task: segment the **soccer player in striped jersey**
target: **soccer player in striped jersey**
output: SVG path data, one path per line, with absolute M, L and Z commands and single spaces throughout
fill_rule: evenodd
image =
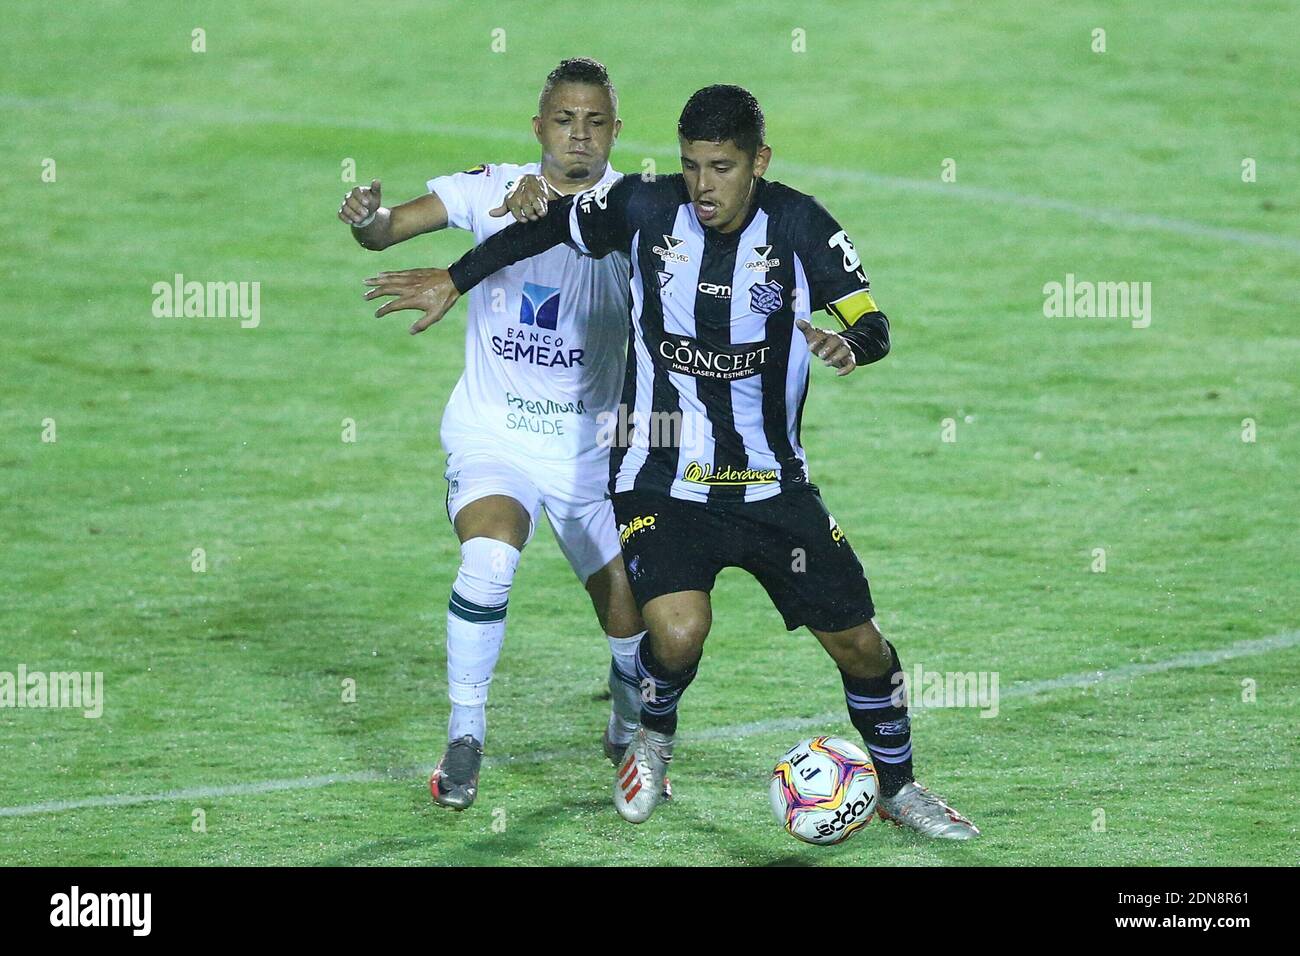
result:
M 418 328 L 437 321 L 457 296 L 503 265 L 563 242 L 588 255 L 631 254 L 631 339 L 619 418 L 612 429 L 611 490 L 631 587 L 650 631 L 638 650 L 637 673 L 652 691 L 641 707 L 641 724 L 613 784 L 616 809 L 629 822 L 642 823 L 654 811 L 672 754 L 679 700 L 695 675 L 712 619 L 710 592 L 721 567 L 740 566 L 758 578 L 790 629 L 807 626 L 839 667 L 850 718 L 866 742 L 880 779 L 880 816 L 930 837 L 967 840 L 979 834 L 974 825 L 913 779 L 910 724 L 899 655 L 874 624 L 874 606 L 864 570 L 811 480 L 799 432 L 813 354 L 842 376 L 884 357 L 890 348 L 889 323 L 875 303 L 858 253 L 844 230 L 814 198 L 763 178 L 770 160 L 761 109 L 748 90 L 714 85 L 692 95 L 678 121 L 683 175 L 625 178 L 554 207 L 546 218 L 513 226 L 466 254 L 448 272 L 429 275 Z M 824 309 L 839 322 L 836 332 L 814 328 L 811 315 Z
M 609 450 L 597 441 L 598 416 L 617 403 L 626 339 L 627 255 L 598 260 L 561 247 L 502 269 L 471 295 L 464 372 L 445 408 L 440 435 L 447 456 L 447 513 L 460 542 L 460 565 L 452 587 L 446 620 L 447 672 L 451 706 L 447 748 L 429 783 L 436 803 L 465 810 L 475 799 L 486 734 L 486 700 L 505 634 L 508 597 L 521 554 L 544 510 L 563 553 L 588 592 L 611 649 L 610 686 L 613 707 L 604 736 L 604 754 L 618 765 L 638 723 L 640 698 L 634 657 L 644 629 L 625 576 L 611 503 L 606 494 Z M 379 181 L 350 191 L 338 213 L 361 246 L 376 250 L 449 226 L 470 230 L 480 242 L 506 228 L 512 219 L 537 219 L 550 201 L 620 179 L 608 162 L 619 128 L 616 93 L 602 64 L 586 58 L 565 59 L 545 80 L 532 126 L 543 152 L 539 163 L 484 165 L 428 181 L 428 194 L 390 208 L 381 206 Z

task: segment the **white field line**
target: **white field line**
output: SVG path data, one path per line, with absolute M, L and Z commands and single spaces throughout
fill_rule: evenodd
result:
M 903 192 L 911 192 L 1005 208 L 1009 206 L 1065 214 L 1107 226 L 1127 230 L 1166 232 L 1221 243 L 1232 243 L 1300 254 L 1300 238 L 1242 229 L 1216 226 L 1177 218 L 1138 213 L 1000 189 L 882 174 L 860 169 L 848 169 L 790 161 L 778 156 L 773 171 L 779 177 L 790 173 L 795 176 Z M 0 109 L 115 116 L 209 124 L 294 126 L 334 130 L 353 129 L 404 135 L 430 134 L 455 140 L 497 140 L 524 150 L 516 158 L 531 161 L 537 143 L 525 130 L 432 123 L 422 120 L 405 124 L 388 118 L 362 115 L 324 118 L 278 112 L 223 108 L 204 109 L 183 105 L 132 105 L 106 101 L 8 95 L 0 96 Z M 669 149 L 620 139 L 614 165 L 629 163 L 629 155 L 669 156 Z M 466 166 L 484 159 L 468 155 L 463 159 Z
M 319 788 L 345 783 L 407 782 L 429 775 L 433 765 L 385 770 L 371 770 L 215 786 L 175 789 L 161 792 L 95 796 L 6 807 L 0 807 L 0 818 L 40 815 L 80 809 L 90 809 L 184 801 L 194 801 Z M 1012 685 L 1000 693 L 998 703 L 1068 689 L 1081 689 L 1178 669 L 1204 667 L 1234 659 L 1252 657 L 1300 645 L 1300 629 L 1260 639 L 1243 640 L 1219 649 L 1188 652 L 1161 661 L 1127 664 L 1109 670 L 1091 671 Z M 739 739 L 768 733 L 797 731 L 845 721 L 845 713 L 840 711 L 808 717 L 783 718 L 715 727 L 680 735 L 683 742 Z M 595 751 L 590 748 L 538 752 L 515 757 L 487 757 L 485 767 L 590 758 Z

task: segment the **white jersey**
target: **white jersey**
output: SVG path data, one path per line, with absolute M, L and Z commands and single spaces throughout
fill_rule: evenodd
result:
M 628 336 L 629 262 L 626 253 L 613 253 L 597 261 L 562 245 L 497 272 L 469 292 L 465 369 L 446 406 L 441 427 L 442 445 L 447 452 L 475 441 L 493 443 L 522 463 L 564 468 L 582 482 L 607 483 L 609 449 L 597 443 L 598 414 L 615 410 L 620 397 Z M 515 222 L 511 215 L 489 216 L 525 174 L 540 175 L 540 163 L 524 165 L 492 164 L 429 180 L 428 187 L 445 205 L 451 226 L 471 231 L 478 244 Z M 609 168 L 598 185 L 616 182 L 623 175 Z

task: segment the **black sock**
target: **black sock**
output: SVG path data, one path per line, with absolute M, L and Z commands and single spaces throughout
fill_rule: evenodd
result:
M 681 695 L 696 675 L 698 660 L 684 671 L 674 671 L 658 660 L 653 653 L 651 635 L 647 634 L 639 644 L 637 660 L 637 676 L 642 688 L 641 724 L 649 730 L 670 735 L 675 734 L 677 726 L 677 708 Z
M 879 677 L 869 678 L 855 678 L 841 671 L 851 721 L 864 739 L 876 769 L 883 797 L 891 797 L 913 778 L 910 720 L 907 711 L 902 666 L 893 644 L 886 642 L 892 658 L 889 672 Z

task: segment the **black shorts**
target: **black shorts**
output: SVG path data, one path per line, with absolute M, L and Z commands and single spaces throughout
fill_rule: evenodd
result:
M 782 615 L 789 631 L 804 625 L 822 631 L 841 631 L 857 626 L 874 617 L 874 608 L 864 568 L 815 489 L 793 488 L 758 502 L 699 503 L 641 491 L 618 492 L 612 496 L 625 565 L 638 608 L 660 595 L 689 590 L 711 591 L 719 571 L 726 566 L 744 568 L 758 580 Z

